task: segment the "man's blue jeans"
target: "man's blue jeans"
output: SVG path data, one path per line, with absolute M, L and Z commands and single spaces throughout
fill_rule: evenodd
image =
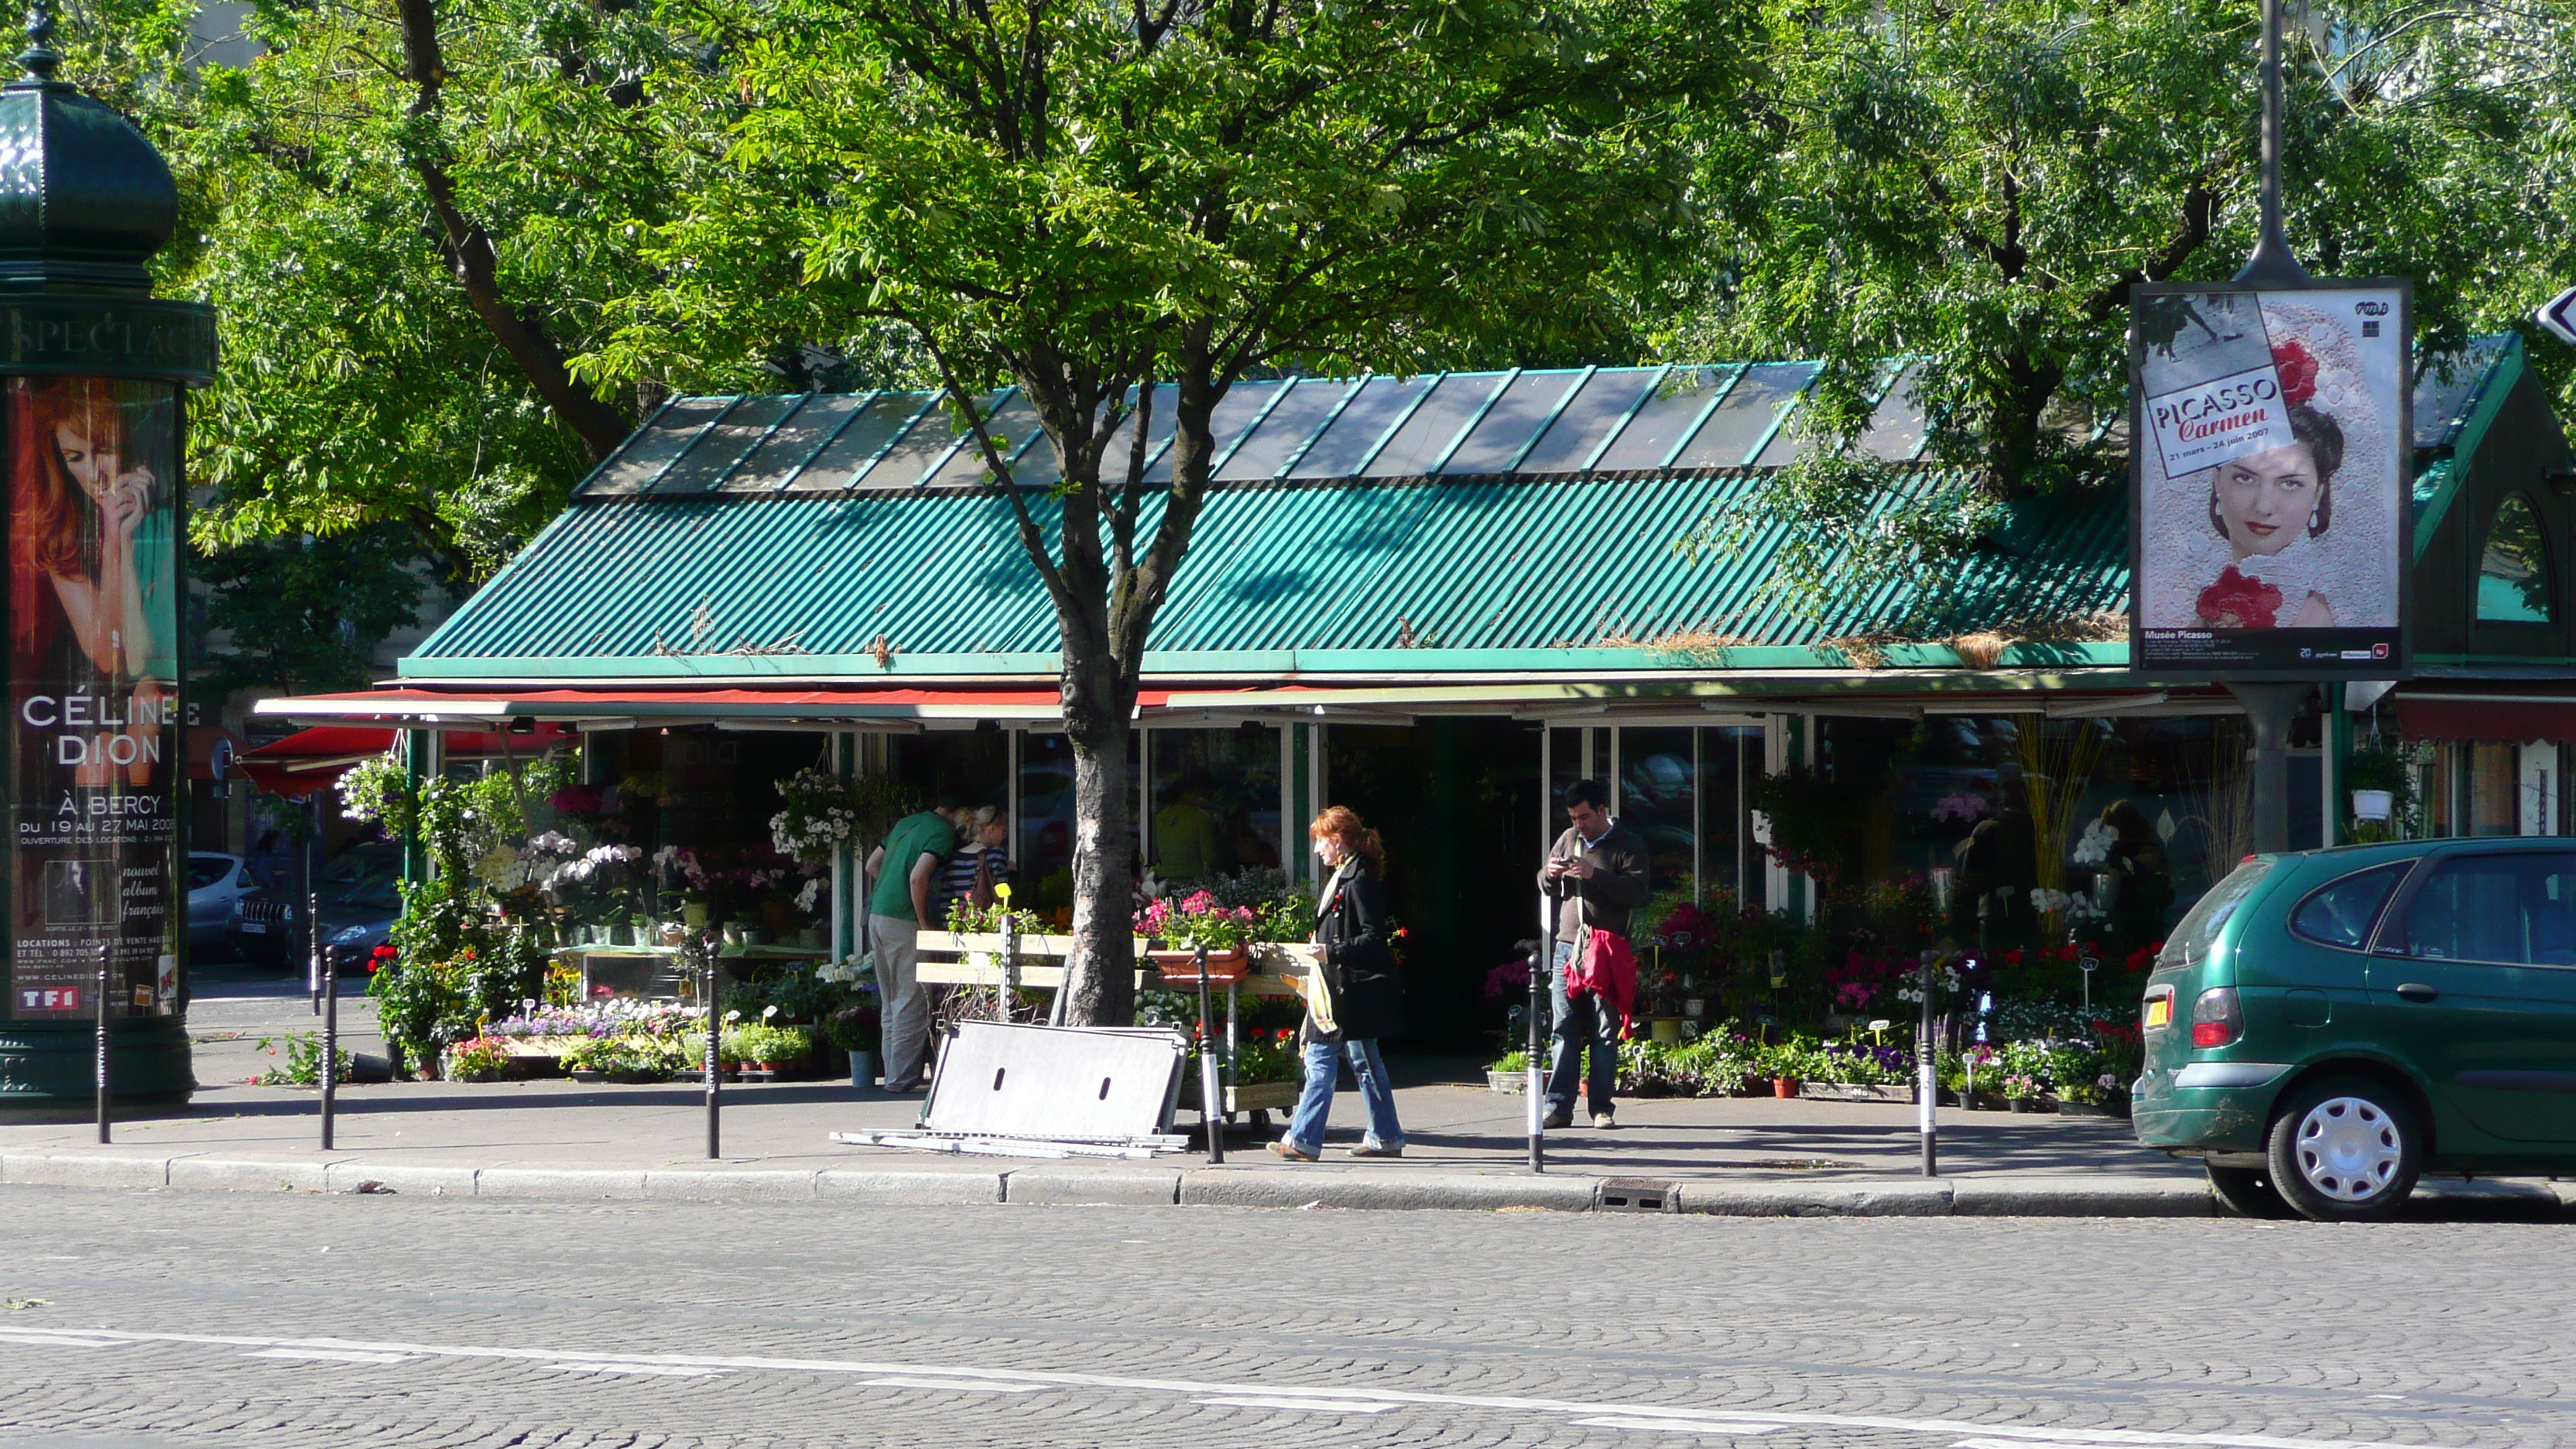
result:
M 1565 977 L 1574 949 L 1573 943 L 1556 941 L 1549 981 L 1553 1029 L 1546 1094 L 1550 1107 L 1571 1113 L 1587 1047 L 1590 1058 L 1585 1084 L 1590 1113 L 1597 1116 L 1611 1114 L 1618 1061 L 1617 1019 L 1595 993 L 1587 991 L 1569 996 Z
M 1367 1143 L 1384 1148 L 1400 1149 L 1405 1143 L 1387 1073 L 1375 1039 L 1338 1042 L 1309 1041 L 1304 1048 L 1304 1086 L 1287 1132 L 1288 1144 L 1309 1157 L 1320 1156 L 1341 1060 L 1346 1056 L 1353 1068 L 1368 1113 Z

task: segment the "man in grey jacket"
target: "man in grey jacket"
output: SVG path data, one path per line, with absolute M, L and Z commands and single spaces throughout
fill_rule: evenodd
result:
M 1585 1093 L 1595 1129 L 1616 1127 L 1613 1107 L 1619 1022 L 1616 1011 L 1592 991 L 1568 992 L 1567 969 L 1595 928 L 1626 937 L 1633 908 L 1644 903 L 1650 894 L 1649 861 L 1642 842 L 1614 822 L 1606 811 L 1608 792 L 1598 780 L 1582 779 L 1567 788 L 1563 798 L 1571 825 L 1553 844 L 1538 879 L 1542 893 L 1554 889 L 1559 899 L 1550 972 L 1553 1038 L 1546 1091 L 1550 1106 L 1544 1124 L 1551 1129 L 1570 1126 L 1577 1082 L 1588 1049 L 1590 1059 Z

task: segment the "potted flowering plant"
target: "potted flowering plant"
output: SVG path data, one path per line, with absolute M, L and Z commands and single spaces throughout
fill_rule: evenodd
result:
M 509 1072 L 515 1055 L 512 1043 L 504 1038 L 480 1035 L 459 1043 L 449 1049 L 446 1075 L 452 1080 L 460 1082 L 481 1082 L 497 1080 Z
M 1200 889 L 1177 903 L 1158 899 L 1137 914 L 1135 925 L 1140 933 L 1163 944 L 1148 953 L 1167 981 L 1199 979 L 1198 952 L 1205 949 L 1207 980 L 1236 982 L 1249 972 L 1249 950 L 1261 917 L 1248 906 L 1222 906 L 1211 892 Z

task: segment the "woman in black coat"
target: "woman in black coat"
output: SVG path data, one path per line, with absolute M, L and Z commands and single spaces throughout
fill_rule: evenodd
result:
M 1382 880 L 1383 851 L 1379 836 L 1346 807 L 1333 806 L 1314 819 L 1309 834 L 1329 875 L 1320 894 L 1315 939 L 1323 948 L 1322 993 L 1308 995 L 1309 1012 L 1300 1032 L 1304 1055 L 1304 1089 L 1284 1138 L 1269 1145 L 1275 1154 L 1292 1162 L 1319 1159 L 1341 1060 L 1350 1061 L 1367 1108 L 1368 1132 L 1349 1155 L 1364 1158 L 1402 1156 L 1403 1135 L 1378 1040 L 1398 1029 L 1401 1019 L 1401 994 Z

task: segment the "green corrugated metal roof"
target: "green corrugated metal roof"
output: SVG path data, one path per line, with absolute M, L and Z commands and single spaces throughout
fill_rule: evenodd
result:
M 1487 478 L 1426 484 L 1229 487 L 1212 494 L 1152 638 L 1156 653 L 1390 649 L 1555 651 L 1696 630 L 1773 644 L 1804 644 L 1889 624 L 1916 601 L 1893 585 L 1812 622 L 1761 596 L 1776 534 L 1733 557 L 1692 564 L 1670 546 L 1700 518 L 1748 495 L 1763 475 L 1733 469 L 1723 473 L 1523 481 Z M 650 659 L 744 648 L 863 660 L 880 637 L 902 654 L 1025 656 L 1053 651 L 1053 612 L 1022 556 L 1007 501 L 980 493 L 922 495 L 618 500 L 577 504 L 413 653 L 414 667 L 453 677 L 470 660 Z M 2033 505 L 1966 569 L 1961 591 L 1994 619 L 2118 609 L 2125 590 L 2123 515 L 2114 498 Z
M 1369 659 L 1369 669 L 1596 671 L 1639 664 L 1709 668 L 1706 652 L 1602 653 L 1606 641 L 1654 643 L 1680 632 L 1753 641 L 1717 667 L 1790 667 L 1784 649 L 1886 630 L 1916 639 L 2126 608 L 2126 506 L 2116 491 L 2025 502 L 1934 598 L 1893 577 L 1810 619 L 1768 594 L 1781 535 L 1693 565 L 1671 546 L 1695 523 L 1746 499 L 1795 449 L 1783 426 L 1816 374 L 1811 362 L 1267 382 L 1239 384 L 1219 410 L 1217 482 L 1153 635 L 1148 670 L 1254 672 Z M 674 399 L 592 475 L 565 514 L 404 661 L 405 675 L 449 679 L 717 673 L 787 679 L 888 674 L 874 647 L 957 674 L 1051 673 L 1056 624 L 1022 555 L 1010 511 L 927 393 Z M 2430 371 L 2415 393 L 2416 441 L 2433 463 L 2417 491 L 2417 509 L 2438 514 L 2450 448 L 2475 428 L 2520 357 L 2511 339 L 2484 339 L 2450 372 Z M 1922 405 L 1908 380 L 1887 386 L 1859 446 L 1899 463 L 1922 452 Z M 994 429 L 1033 485 L 1055 474 L 1032 413 L 1007 390 L 990 400 Z M 2126 655 L 2119 644 L 2067 648 L 2021 662 L 2117 665 Z

